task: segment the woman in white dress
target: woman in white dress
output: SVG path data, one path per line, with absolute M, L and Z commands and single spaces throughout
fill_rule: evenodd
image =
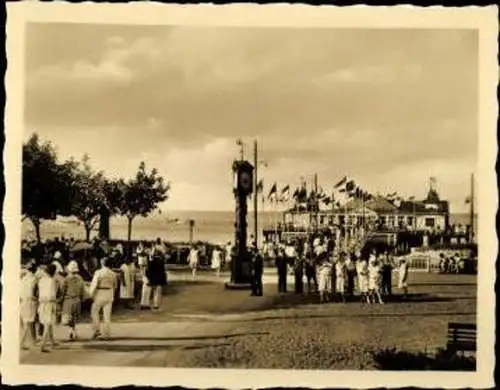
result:
M 218 247 L 214 247 L 212 251 L 211 263 L 211 267 L 216 273 L 217 277 L 221 276 L 220 275 L 221 266 L 222 260 L 222 254 Z
M 326 255 L 319 264 L 318 271 L 318 289 L 320 297 L 320 303 L 324 303 L 328 301 L 328 294 L 331 289 L 332 269 L 332 264 L 327 260 Z
M 382 304 L 384 303 L 382 299 L 380 291 L 381 273 L 381 266 L 378 260 L 374 257 L 372 257 L 368 265 L 368 276 L 369 298 L 371 304 L 372 299 L 375 304 L 378 300 L 378 303 Z
M 192 271 L 192 278 L 195 279 L 196 277 L 196 273 L 199 263 L 199 255 L 198 250 L 195 245 L 193 245 L 188 256 L 188 264 Z
M 345 293 L 346 273 L 345 254 L 342 253 L 339 257 L 335 264 L 335 281 L 336 293 L 338 298 L 340 302 L 345 302 L 345 298 L 344 293 Z
M 56 268 L 54 264 L 50 264 L 43 275 L 38 282 L 38 299 L 39 297 L 38 312 L 39 320 L 43 327 L 43 334 L 40 349 L 41 352 L 48 352 L 46 345 L 50 340 L 52 347 L 58 346 L 54 337 L 53 328 L 56 324 L 57 308 L 57 285 L 54 276 L 56 272 Z
M 124 303 L 127 308 L 132 308 L 135 295 L 135 287 L 136 271 L 135 266 L 132 260 L 128 256 L 125 261 L 120 267 L 120 299 L 122 299 Z
M 408 292 L 408 265 L 406 260 L 403 256 L 403 258 L 401 258 L 399 267 L 398 272 L 398 288 L 403 290 L 403 294 L 406 299 Z
M 368 282 L 369 279 L 368 264 L 367 260 L 362 258 L 357 264 L 357 273 L 358 287 L 360 292 L 361 302 L 370 304 L 370 300 L 368 296 L 369 289 Z

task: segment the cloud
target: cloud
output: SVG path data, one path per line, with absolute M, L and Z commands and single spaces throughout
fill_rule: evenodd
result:
M 263 158 L 269 161 L 269 167 L 262 170 L 268 180 L 297 181 L 299 175 L 310 175 L 315 172 L 332 181 L 346 172 L 361 177 L 381 179 L 396 166 L 402 169 L 393 174 L 405 176 L 405 168 L 415 170 L 414 178 L 428 176 L 421 162 L 431 161 L 450 166 L 455 175 L 477 156 L 478 91 L 477 34 L 466 30 L 364 30 L 253 28 L 103 27 L 90 26 L 42 26 L 28 36 L 29 53 L 33 53 L 28 62 L 26 93 L 26 121 L 30 129 L 37 128 L 74 155 L 85 149 L 107 170 L 123 174 L 133 171 L 142 155 L 173 180 L 172 204 L 190 204 L 188 193 L 206 191 L 208 205 L 232 195 L 216 187 L 225 188 L 231 159 L 236 153 L 234 139 L 259 140 Z M 48 56 L 42 48 L 53 40 L 54 53 Z

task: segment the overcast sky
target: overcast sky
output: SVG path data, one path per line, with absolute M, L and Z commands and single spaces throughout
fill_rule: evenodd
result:
M 267 161 L 267 168 L 261 169 L 267 191 L 273 181 L 296 186 L 302 176 L 309 178 L 317 172 L 320 185 L 328 189 L 344 175 L 349 175 L 368 191 L 385 193 L 398 191 L 401 195 L 423 197 L 428 189 L 428 177 L 435 175 L 440 196 L 449 199 L 455 212 L 467 210 L 464 200 L 469 192 L 469 175 L 476 168 L 478 133 L 478 40 L 473 30 L 407 30 L 223 28 L 116 26 L 50 23 L 29 26 L 27 31 L 26 60 L 26 137 L 34 131 L 57 145 L 61 158 L 89 153 L 93 165 L 111 175 L 132 176 L 142 159 L 149 168 L 156 167 L 172 184 L 170 200 L 162 207 L 167 210 L 216 210 L 233 208 L 230 166 L 238 151 L 235 140 L 239 137 L 248 142 L 248 152 L 254 138 L 258 138 L 261 157 Z

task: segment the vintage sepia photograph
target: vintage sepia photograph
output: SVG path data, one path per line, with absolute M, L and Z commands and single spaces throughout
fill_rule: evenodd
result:
M 18 74 L 22 76 L 19 128 L 7 130 L 7 138 L 16 131 L 19 200 L 12 218 L 18 220 L 14 255 L 5 294 L 18 307 L 13 318 L 3 318 L 16 323 L 15 345 L 19 371 L 58 365 L 57 370 L 99 368 L 266 369 L 304 371 L 419 371 L 475 374 L 493 364 L 493 356 L 480 360 L 478 340 L 488 341 L 494 324 L 482 329 L 478 319 L 478 296 L 483 310 L 493 313 L 492 295 L 480 295 L 480 282 L 493 275 L 496 251 L 490 213 L 494 157 L 481 149 L 482 133 L 496 134 L 481 112 L 481 30 L 468 26 L 357 25 L 241 24 L 219 18 L 216 23 L 140 22 L 125 18 L 108 23 L 79 16 L 75 6 L 74 19 L 24 21 Z

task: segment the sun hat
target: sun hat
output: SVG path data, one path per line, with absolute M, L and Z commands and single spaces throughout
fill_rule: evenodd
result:
M 70 273 L 78 273 L 79 271 L 78 263 L 77 262 L 73 260 L 74 261 L 70 261 L 70 262 L 67 266 L 67 271 Z
M 57 261 L 52 261 L 54 262 L 50 263 L 56 267 L 56 273 L 63 273 L 64 271 L 64 269 L 61 264 Z

